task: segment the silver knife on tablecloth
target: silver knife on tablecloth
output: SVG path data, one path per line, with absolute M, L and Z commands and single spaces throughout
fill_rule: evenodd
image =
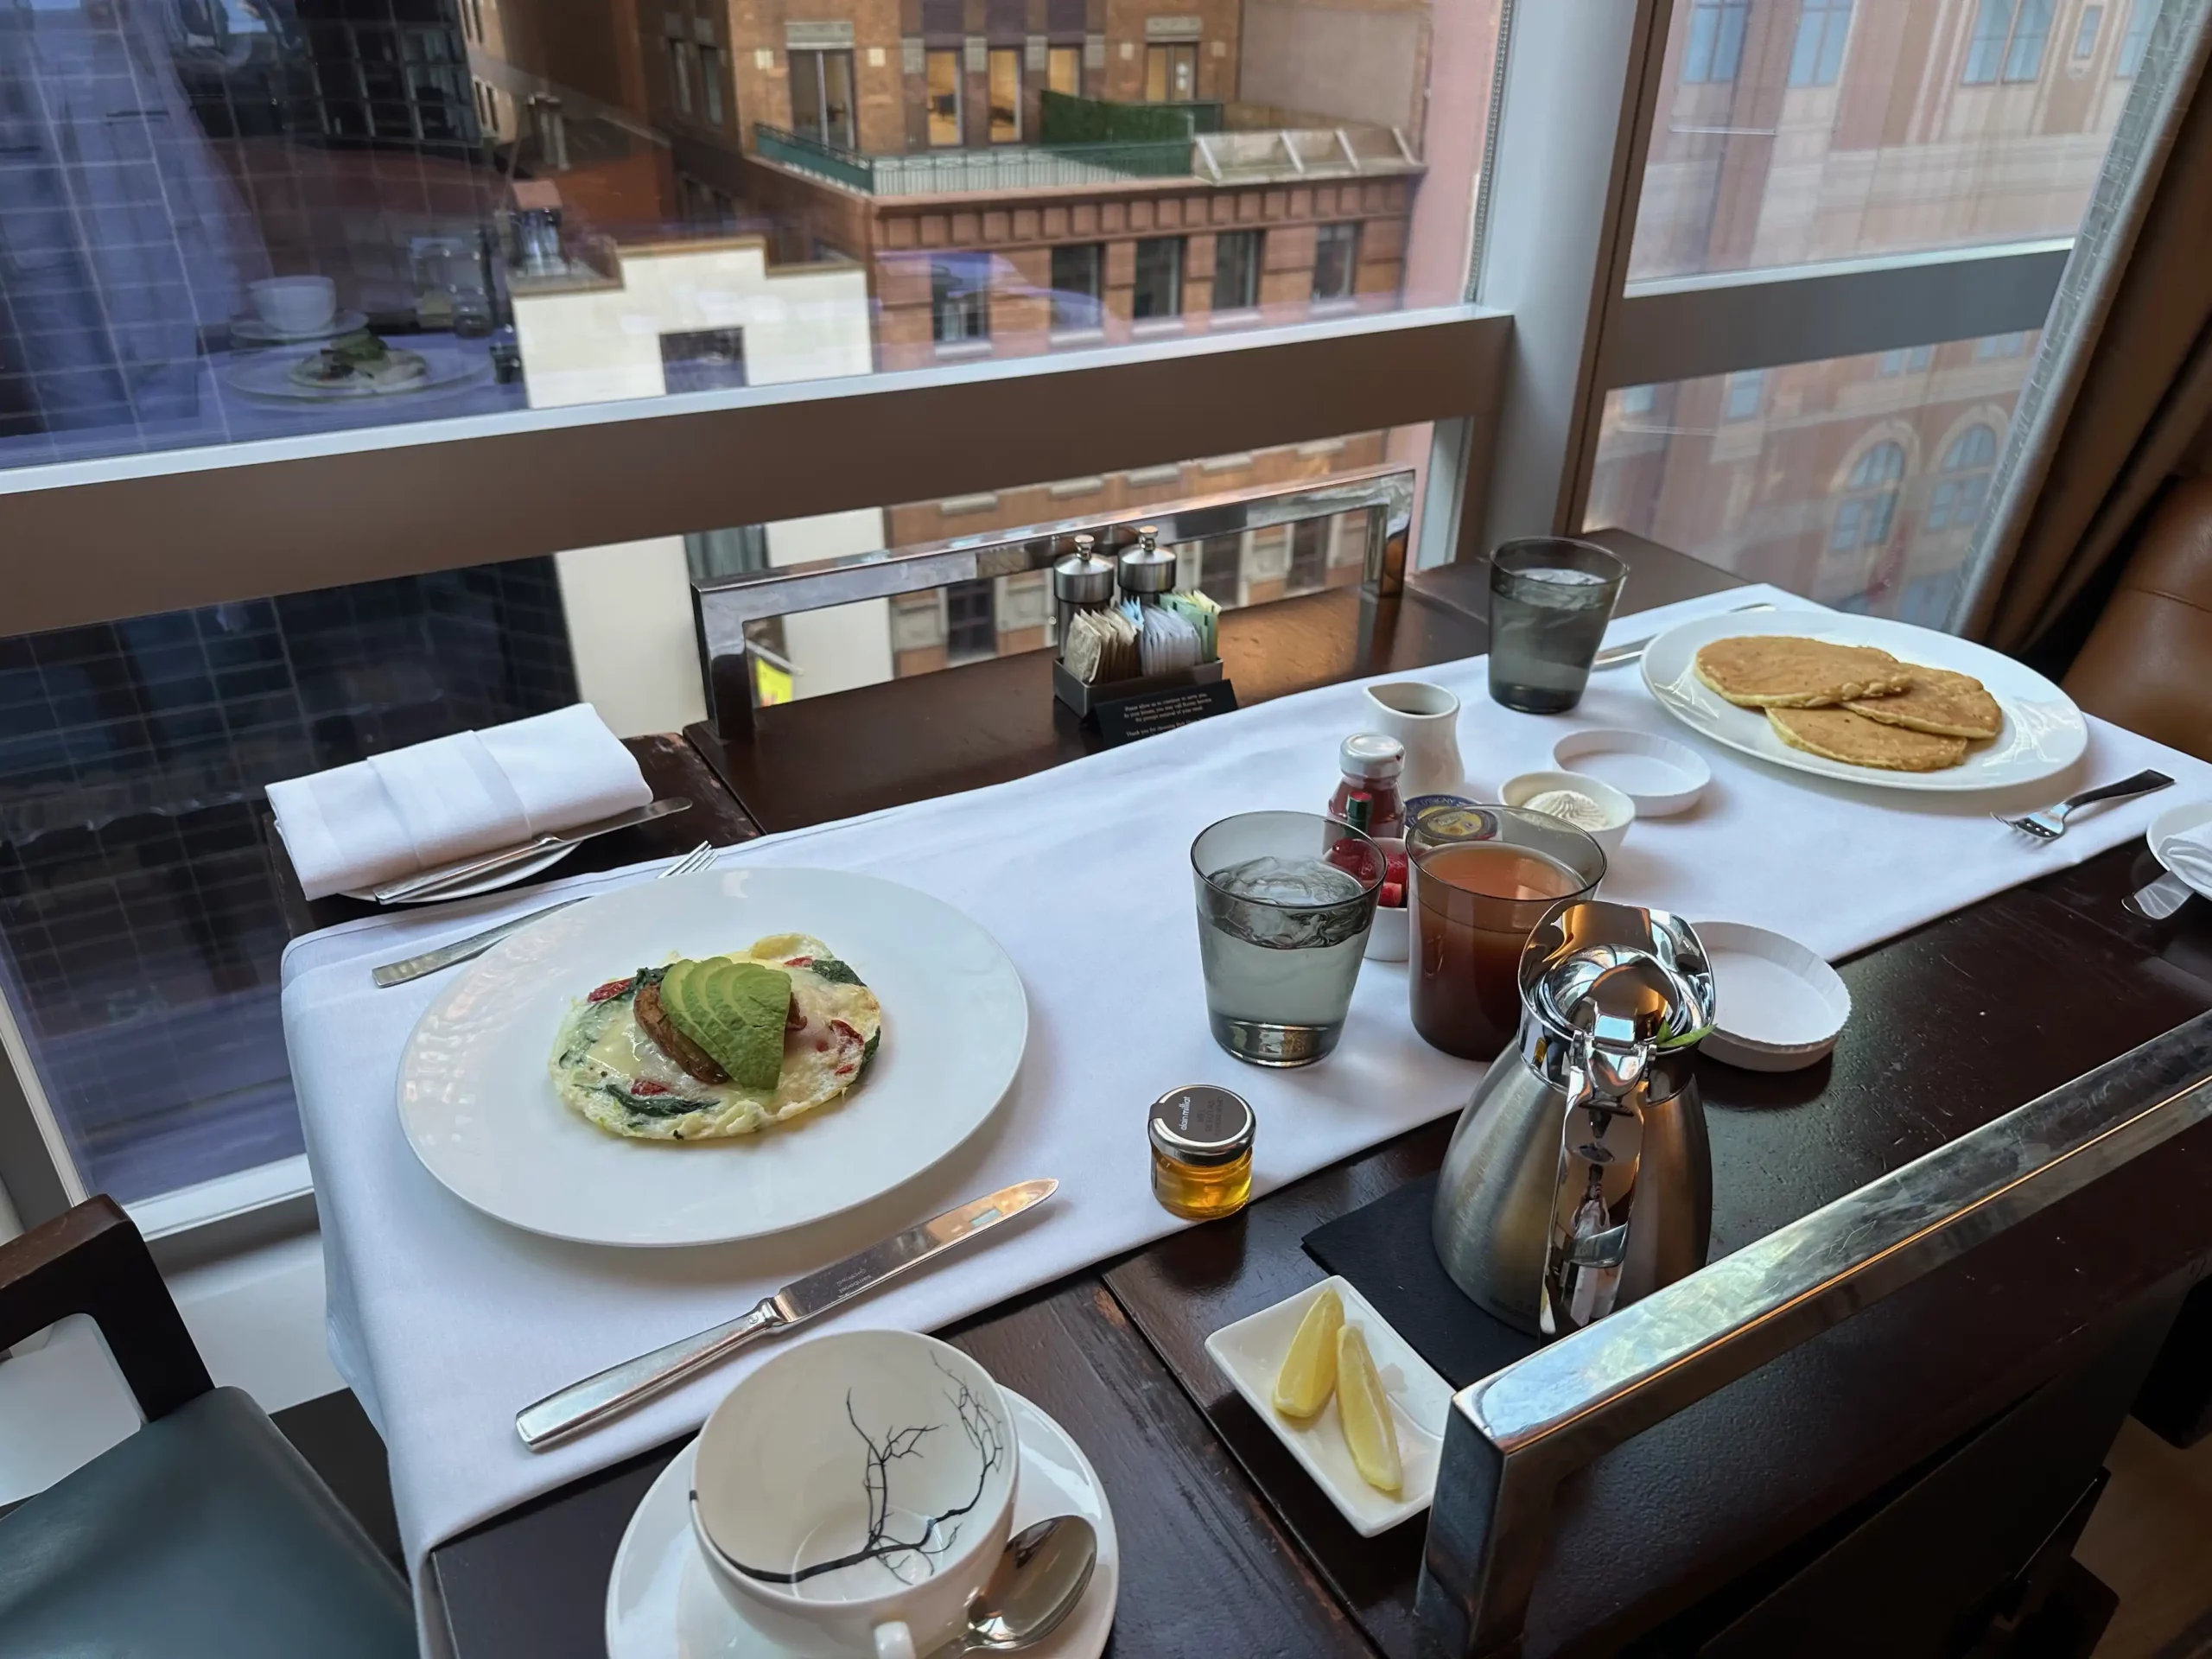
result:
M 478 857 L 422 872 L 375 888 L 372 897 L 379 904 L 425 896 L 443 888 L 485 877 L 509 866 L 603 835 L 689 810 L 692 804 L 689 798 L 680 796 L 659 798 L 640 807 L 559 831 L 544 833 L 529 841 Z
M 734 1320 L 628 1360 L 547 1396 L 518 1412 L 514 1421 L 521 1440 L 536 1452 L 589 1429 L 759 1338 L 783 1333 L 1043 1202 L 1057 1191 L 1058 1180 L 1046 1179 L 1019 1183 L 952 1210 L 783 1287 Z

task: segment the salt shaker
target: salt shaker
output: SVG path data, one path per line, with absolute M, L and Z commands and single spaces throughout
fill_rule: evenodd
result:
M 1121 592 L 1135 599 L 1140 605 L 1158 604 L 1158 596 L 1174 588 L 1178 564 L 1174 554 L 1158 547 L 1158 528 L 1148 524 L 1138 527 L 1138 543 L 1122 553 L 1118 563 Z
M 1052 568 L 1052 586 L 1055 601 L 1056 653 L 1065 655 L 1072 616 L 1077 611 L 1104 609 L 1112 601 L 1115 585 L 1115 565 L 1096 553 L 1094 537 L 1080 533 L 1072 538 L 1076 552 L 1058 561 Z

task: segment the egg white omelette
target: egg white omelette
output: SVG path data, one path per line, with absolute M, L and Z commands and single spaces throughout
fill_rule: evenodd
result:
M 789 977 L 790 994 L 780 1069 L 772 1087 L 738 1084 L 681 1033 L 658 1041 L 649 1026 L 667 1036 L 671 1023 L 658 1007 L 660 982 L 669 969 L 648 969 L 600 986 L 573 1005 L 560 1026 L 550 1060 L 550 1073 L 560 1099 L 603 1130 L 625 1137 L 686 1141 L 744 1135 L 804 1114 L 838 1097 L 863 1078 L 880 1046 L 882 1010 L 875 995 L 821 940 L 789 932 L 760 938 L 745 952 L 711 960 L 714 964 L 755 965 Z M 640 995 L 647 1002 L 647 1017 L 640 1020 Z

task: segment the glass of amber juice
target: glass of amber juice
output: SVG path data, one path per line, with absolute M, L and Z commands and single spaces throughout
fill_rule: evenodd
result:
M 1408 831 L 1413 938 L 1409 979 L 1412 1021 L 1423 1039 L 1446 1053 L 1486 1060 L 1513 1043 L 1519 1020 L 1518 967 L 1522 947 L 1546 912 L 1561 900 L 1587 898 L 1605 873 L 1605 854 L 1592 837 L 1554 817 L 1503 806 L 1433 809 Z

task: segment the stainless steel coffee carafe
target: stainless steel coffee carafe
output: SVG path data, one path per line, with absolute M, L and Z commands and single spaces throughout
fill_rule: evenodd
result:
M 1454 1283 L 1488 1311 L 1522 1329 L 1550 1337 L 1568 1333 L 1695 1270 L 1705 1262 L 1711 1230 L 1711 1155 L 1690 1058 L 1713 1021 L 1714 986 L 1703 947 L 1688 924 L 1669 913 L 1586 899 L 1560 906 L 1535 930 L 1519 961 L 1522 1012 L 1516 1045 L 1494 1060 L 1456 1127 L 1441 1173 L 1433 1224 L 1435 1249 Z

